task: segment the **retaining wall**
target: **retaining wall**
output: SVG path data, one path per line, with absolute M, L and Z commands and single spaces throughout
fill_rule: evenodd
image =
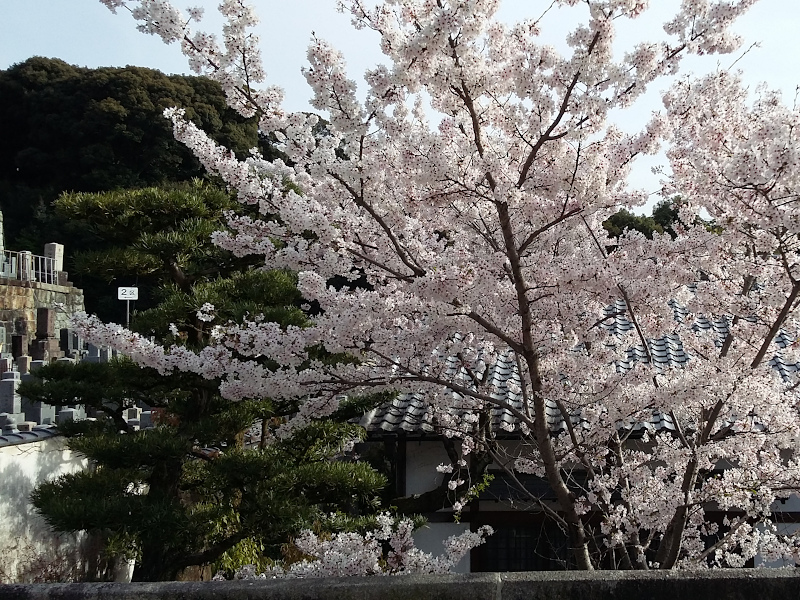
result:
M 385 577 L 190 583 L 70 584 L 10 585 L 0 586 L 0 600 L 288 600 L 604 600 L 787 600 L 800 598 L 800 575 L 793 570 L 732 569 L 715 571 L 621 572 L 553 572 L 497 573 Z
M 37 308 L 53 308 L 58 303 L 64 305 L 64 311 L 56 311 L 54 330 L 57 336 L 60 329 L 68 327 L 70 315 L 84 310 L 84 298 L 82 290 L 69 285 L 55 285 L 43 283 L 0 278 L 0 326 L 5 326 L 7 339 L 0 339 L 0 344 L 10 344 L 10 335 L 17 331 L 26 335 L 24 349 L 27 354 L 28 343 L 35 337 Z M 10 345 L 4 351 L 10 352 Z

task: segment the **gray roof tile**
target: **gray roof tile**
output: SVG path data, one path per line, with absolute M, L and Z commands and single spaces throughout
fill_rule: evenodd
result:
M 400 394 L 391 402 L 381 406 L 366 414 L 360 422 L 371 435 L 390 434 L 403 432 L 420 435 L 438 433 L 440 428 L 429 412 L 429 406 L 418 393 Z M 520 389 L 519 373 L 509 351 L 488 368 L 487 380 L 493 383 L 495 399 L 503 401 L 517 410 L 524 411 L 521 393 L 511 391 L 507 384 L 512 380 L 515 389 Z M 679 337 L 673 333 L 647 342 L 654 368 L 659 372 L 685 365 L 690 359 Z M 627 317 L 625 302 L 621 299 L 604 309 L 605 318 L 599 326 L 608 333 L 612 344 L 615 337 L 620 337 L 636 328 Z M 777 352 L 770 362 L 786 381 L 800 370 L 800 363 L 787 362 L 783 356 L 785 349 L 795 344 L 797 339 L 782 330 L 775 340 Z M 713 332 L 716 346 L 721 347 L 729 331 L 730 318 L 723 316 L 711 318 L 696 317 L 692 325 L 694 332 Z M 642 422 L 620 424 L 626 429 L 632 429 L 634 434 L 646 431 L 673 430 L 674 426 L 669 415 L 654 411 L 650 418 Z M 494 406 L 490 410 L 492 425 L 496 432 L 513 432 L 518 430 L 518 420 L 510 410 Z M 627 372 L 637 363 L 649 363 L 648 353 L 640 343 L 625 350 L 625 358 L 616 363 L 617 372 Z M 546 407 L 548 426 L 552 432 L 565 431 L 567 427 L 555 403 L 548 401 Z M 690 312 L 674 300 L 669 302 L 677 322 L 682 322 Z M 449 356 L 446 360 L 446 372 L 451 375 L 458 374 L 461 368 L 457 357 Z M 453 423 L 459 423 L 465 412 L 454 408 L 450 417 Z M 570 419 L 574 426 L 581 423 L 580 414 L 571 414 Z M 469 385 L 467 375 L 463 372 L 463 382 Z

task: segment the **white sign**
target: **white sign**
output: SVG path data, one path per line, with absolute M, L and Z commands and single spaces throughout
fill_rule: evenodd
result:
M 138 300 L 138 287 L 118 287 L 118 300 Z

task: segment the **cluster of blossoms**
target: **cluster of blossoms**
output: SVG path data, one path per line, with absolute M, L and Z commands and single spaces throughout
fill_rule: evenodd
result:
M 618 59 L 613 44 L 616 27 L 648 10 L 645 0 L 586 0 L 590 19 L 568 35 L 568 56 L 541 42 L 537 21 L 508 27 L 495 18 L 498 0 L 392 0 L 368 9 L 361 0 L 341 1 L 356 26 L 376 30 L 388 64 L 366 72 L 366 100 L 359 101 L 340 54 L 321 39 L 312 39 L 306 73 L 315 105 L 328 122 L 321 133 L 317 116 L 284 114 L 277 88 L 253 89 L 263 75 L 251 30 L 255 17 L 241 2 L 223 2 L 225 50 L 217 47 L 212 36 L 176 31 L 180 20 L 167 0 L 104 0 L 112 8 L 129 5 L 144 29 L 170 40 L 178 35 L 193 66 L 220 82 L 241 114 L 258 114 L 261 132 L 273 134 L 292 163 L 234 156 L 213 142 L 178 110 L 167 111 L 177 136 L 246 203 L 258 206 L 260 218 L 230 216 L 230 228 L 214 241 L 239 255 L 262 254 L 266 267 L 297 270 L 303 298 L 319 307 L 312 327 L 284 329 L 261 321 L 217 325 L 215 346 L 199 354 L 159 348 L 118 328 L 79 318 L 85 338 L 115 346 L 145 365 L 207 373 L 220 379 L 225 398 L 304 398 L 297 421 L 332 410 L 342 395 L 388 389 L 419 394 L 443 433 L 462 440 L 462 453 L 491 454 L 497 465 L 546 478 L 557 502 L 539 506 L 570 533 L 575 562 L 582 569 L 599 565 L 589 540 L 603 537 L 603 546 L 630 567 L 739 564 L 759 551 L 793 556 L 796 540 L 771 522 L 773 503 L 799 488 L 797 386 L 790 372 L 779 373 L 769 363 L 795 364 L 791 342 L 800 326 L 795 310 L 800 296 L 799 112 L 765 89 L 753 105 L 735 74 L 721 72 L 705 78 L 677 80 L 663 96 L 664 107 L 639 134 L 625 135 L 608 120 L 613 111 L 626 108 L 662 76 L 678 74 L 682 56 L 730 51 L 740 42 L 729 27 L 755 0 L 685 0 L 665 28 L 670 41 L 641 44 Z M 608 248 L 602 223 L 618 206 L 637 207 L 646 197 L 625 185 L 636 156 L 655 152 L 666 143 L 672 174 L 664 180 L 665 197 L 681 196 L 675 236 L 626 234 Z M 483 424 L 490 412 L 504 411 L 514 419 L 501 425 L 524 438 L 517 455 L 503 455 Z M 657 366 L 654 339 L 690 358 L 679 368 Z M 739 512 L 739 520 L 717 529 L 705 518 L 709 505 Z M 320 347 L 353 358 L 335 365 L 314 360 L 308 349 Z M 630 439 L 635 424 L 650 423 L 657 414 L 670 433 L 648 424 L 640 440 Z M 622 316 L 630 326 L 609 341 L 609 324 Z M 554 411 L 563 422 L 556 436 L 547 424 Z M 347 285 L 330 286 L 333 276 L 344 276 Z M 511 364 L 515 377 L 496 376 Z M 783 334 L 783 350 L 772 342 Z
M 489 526 L 482 527 L 476 532 L 467 532 L 444 540 L 444 553 L 437 557 L 416 548 L 412 535 L 413 523 L 408 519 L 403 519 L 396 523 L 390 515 L 384 513 L 378 516 L 378 528 L 363 535 L 355 533 L 338 533 L 328 537 L 318 535 L 306 529 L 293 541 L 296 548 L 309 558 L 286 565 L 277 565 L 261 574 L 251 565 L 240 569 L 235 575 L 235 579 L 300 578 L 334 576 L 392 575 L 448 572 L 472 549 L 483 543 L 492 530 Z M 385 553 L 383 547 L 389 548 Z

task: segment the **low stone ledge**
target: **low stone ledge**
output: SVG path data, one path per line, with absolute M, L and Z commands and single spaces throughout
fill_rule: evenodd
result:
M 338 578 L 220 582 L 110 583 L 10 585 L 0 586 L 0 600 L 310 600 L 638 600 L 673 600 L 697 598 L 703 600 L 784 600 L 800 598 L 800 574 L 792 570 L 732 570 L 627 572 L 541 572 L 460 574 L 390 577 Z
M 211 582 L 130 583 L 42 584 L 0 586 L 0 600 L 235 600 L 449 600 L 480 600 L 497 597 L 499 578 L 497 574 L 454 574 L 442 575 L 387 577 L 362 577 Z
M 500 573 L 502 590 L 497 600 L 692 600 L 784 600 L 800 598 L 800 572 L 787 569 L 719 569 L 694 571 L 680 570 L 644 572 L 640 571 L 554 572 Z

